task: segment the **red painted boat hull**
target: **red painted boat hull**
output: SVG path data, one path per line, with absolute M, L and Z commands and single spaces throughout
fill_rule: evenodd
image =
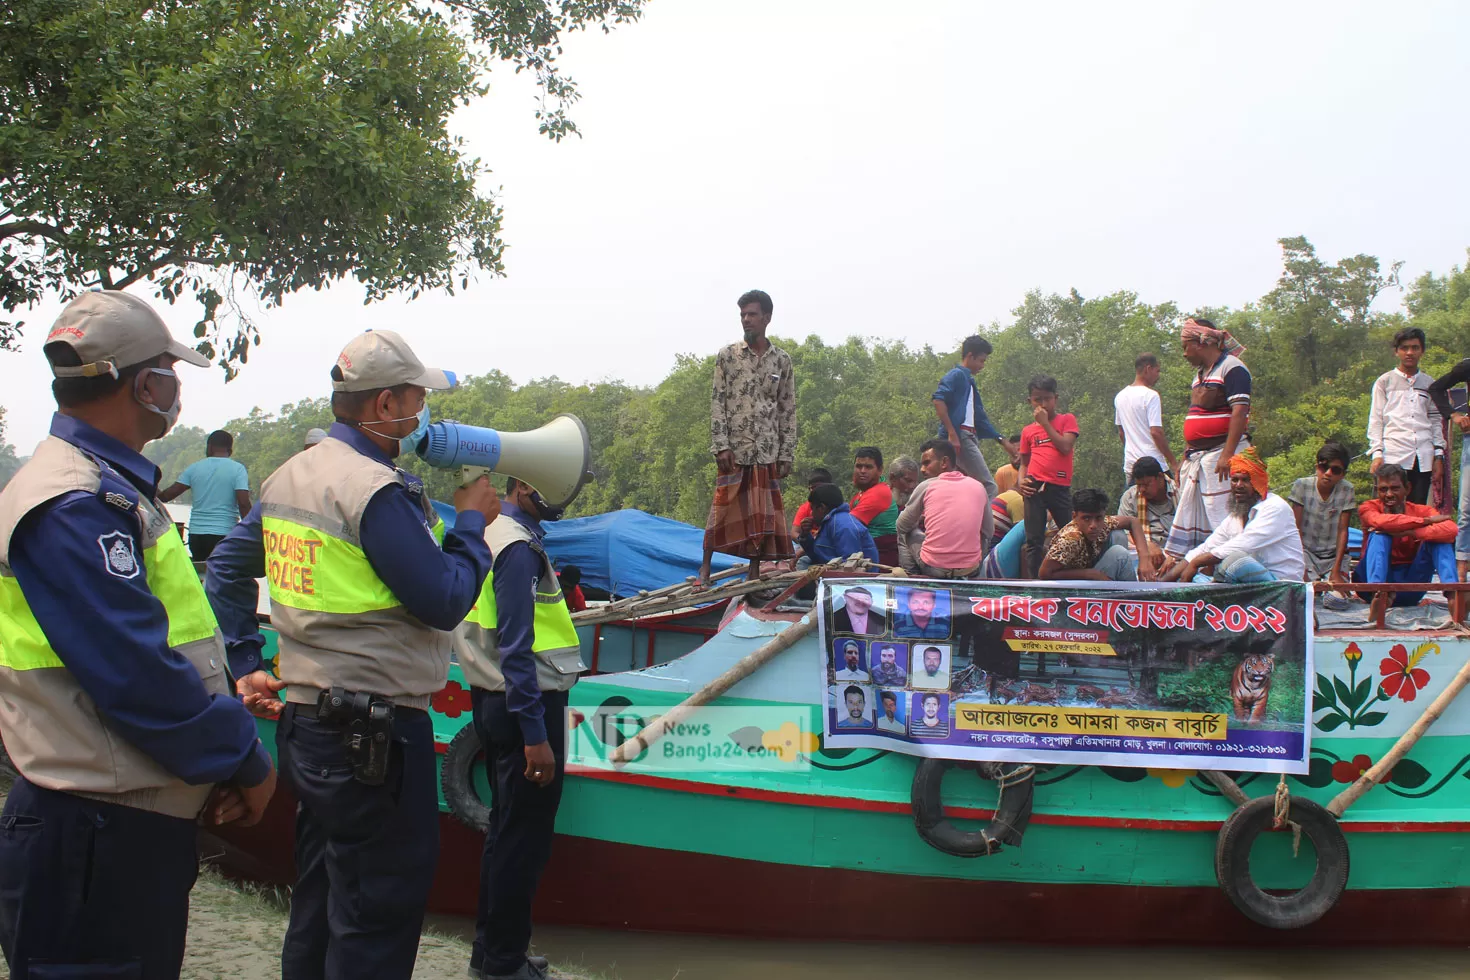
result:
M 1244 918 L 1219 889 L 982 881 L 784 865 L 560 835 L 541 885 L 536 906 L 537 922 L 594 928 L 828 941 L 1005 942 L 1092 944 L 1311 945 L 1464 945 L 1470 942 L 1470 888 L 1411 890 L 1350 890 L 1322 920 L 1292 932 L 1267 929 Z M 259 826 L 217 830 L 201 848 L 229 873 L 286 886 L 293 881 L 294 800 L 282 786 Z M 483 837 L 446 814 L 441 817 L 441 852 L 430 902 L 431 911 L 474 916 Z M 882 916 L 873 914 L 881 897 Z

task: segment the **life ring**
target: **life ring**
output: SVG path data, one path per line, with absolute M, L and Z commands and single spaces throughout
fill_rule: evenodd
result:
M 1310 840 L 1316 852 L 1316 866 L 1311 880 L 1301 889 L 1286 895 L 1270 894 L 1258 887 L 1250 875 L 1250 851 L 1257 837 L 1274 826 L 1275 798 L 1267 795 L 1242 803 L 1225 821 L 1219 832 L 1215 857 L 1216 877 L 1223 891 L 1243 914 L 1259 924 L 1278 929 L 1295 929 L 1316 921 L 1333 908 L 1346 888 L 1350 865 L 1348 844 L 1337 821 L 1323 806 L 1304 798 L 1291 796 L 1288 819 L 1300 825 L 1303 834 Z
M 465 724 L 451 741 L 444 755 L 441 771 L 441 785 L 445 799 L 454 817 L 471 829 L 484 833 L 488 830 L 490 809 L 481 799 L 474 786 L 474 774 L 477 768 L 482 768 L 484 755 L 482 740 L 471 721 Z
M 1034 766 L 995 763 L 961 764 L 964 768 L 973 769 L 982 777 L 999 783 L 1000 794 L 992 821 L 983 830 L 972 832 L 959 830 L 945 817 L 942 800 L 942 782 L 946 770 L 955 763 L 950 760 L 924 758 L 917 766 L 912 786 L 911 797 L 915 826 L 920 837 L 931 846 L 948 854 L 963 857 L 987 856 L 1000 850 L 1002 845 L 1019 846 L 1031 815 L 1034 786 Z

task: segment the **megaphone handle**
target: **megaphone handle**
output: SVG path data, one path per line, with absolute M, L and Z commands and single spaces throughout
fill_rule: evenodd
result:
M 461 467 L 460 472 L 460 483 L 461 487 L 466 487 L 482 476 L 488 475 L 491 471 L 489 468 L 480 466 L 470 466 L 466 465 Z

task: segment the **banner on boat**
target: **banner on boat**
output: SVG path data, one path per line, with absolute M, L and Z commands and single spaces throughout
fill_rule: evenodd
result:
M 1009 583 L 866 579 L 823 583 L 818 603 L 822 657 L 820 668 L 825 746 L 882 748 L 917 755 L 966 760 L 1302 773 L 1308 770 L 1311 693 L 1311 619 L 1303 583 L 1175 586 Z

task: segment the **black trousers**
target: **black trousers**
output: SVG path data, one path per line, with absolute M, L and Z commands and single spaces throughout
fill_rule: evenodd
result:
M 1025 541 L 1022 557 L 1022 575 L 1029 578 L 1036 578 L 1044 555 L 1043 547 L 1048 513 L 1055 522 L 1058 530 L 1072 520 L 1071 486 L 1041 482 L 1035 495 L 1024 498 L 1024 513 Z
M 424 915 L 439 851 L 437 769 L 431 720 L 424 710 L 397 708 L 388 776 L 381 786 L 369 786 L 355 779 L 340 727 L 317 721 L 314 708 L 287 704 L 276 736 L 281 772 L 298 800 L 295 836 L 297 876 L 282 956 L 282 980 L 409 980 L 413 972 Z
M 1406 471 L 1408 479 L 1408 501 L 1414 503 L 1423 505 L 1428 503 L 1433 480 L 1432 468 L 1428 471 L 1421 471 L 1419 462 L 1416 458 L 1413 468 Z
M 532 907 L 539 880 L 551 853 L 556 812 L 560 801 L 565 771 L 565 711 L 568 700 L 567 692 L 546 692 L 541 695 L 548 741 L 556 762 L 554 781 L 541 788 L 525 778 L 525 745 L 516 717 L 507 709 L 505 695 L 472 688 L 474 723 L 485 746 L 487 773 L 492 790 L 490 821 L 482 856 L 479 904 L 472 960 L 488 976 L 514 973 L 526 959 L 532 934 Z
M 216 535 L 196 534 L 190 533 L 189 538 L 189 544 L 192 560 L 196 562 L 204 562 L 208 560 L 213 551 L 226 535 Z
M 43 788 L 20 777 L 13 786 L 0 819 L 0 940 L 14 980 L 83 977 L 99 980 L 173 980 L 180 975 L 189 910 L 188 897 L 197 876 L 196 822 L 129 807 L 99 802 Z

